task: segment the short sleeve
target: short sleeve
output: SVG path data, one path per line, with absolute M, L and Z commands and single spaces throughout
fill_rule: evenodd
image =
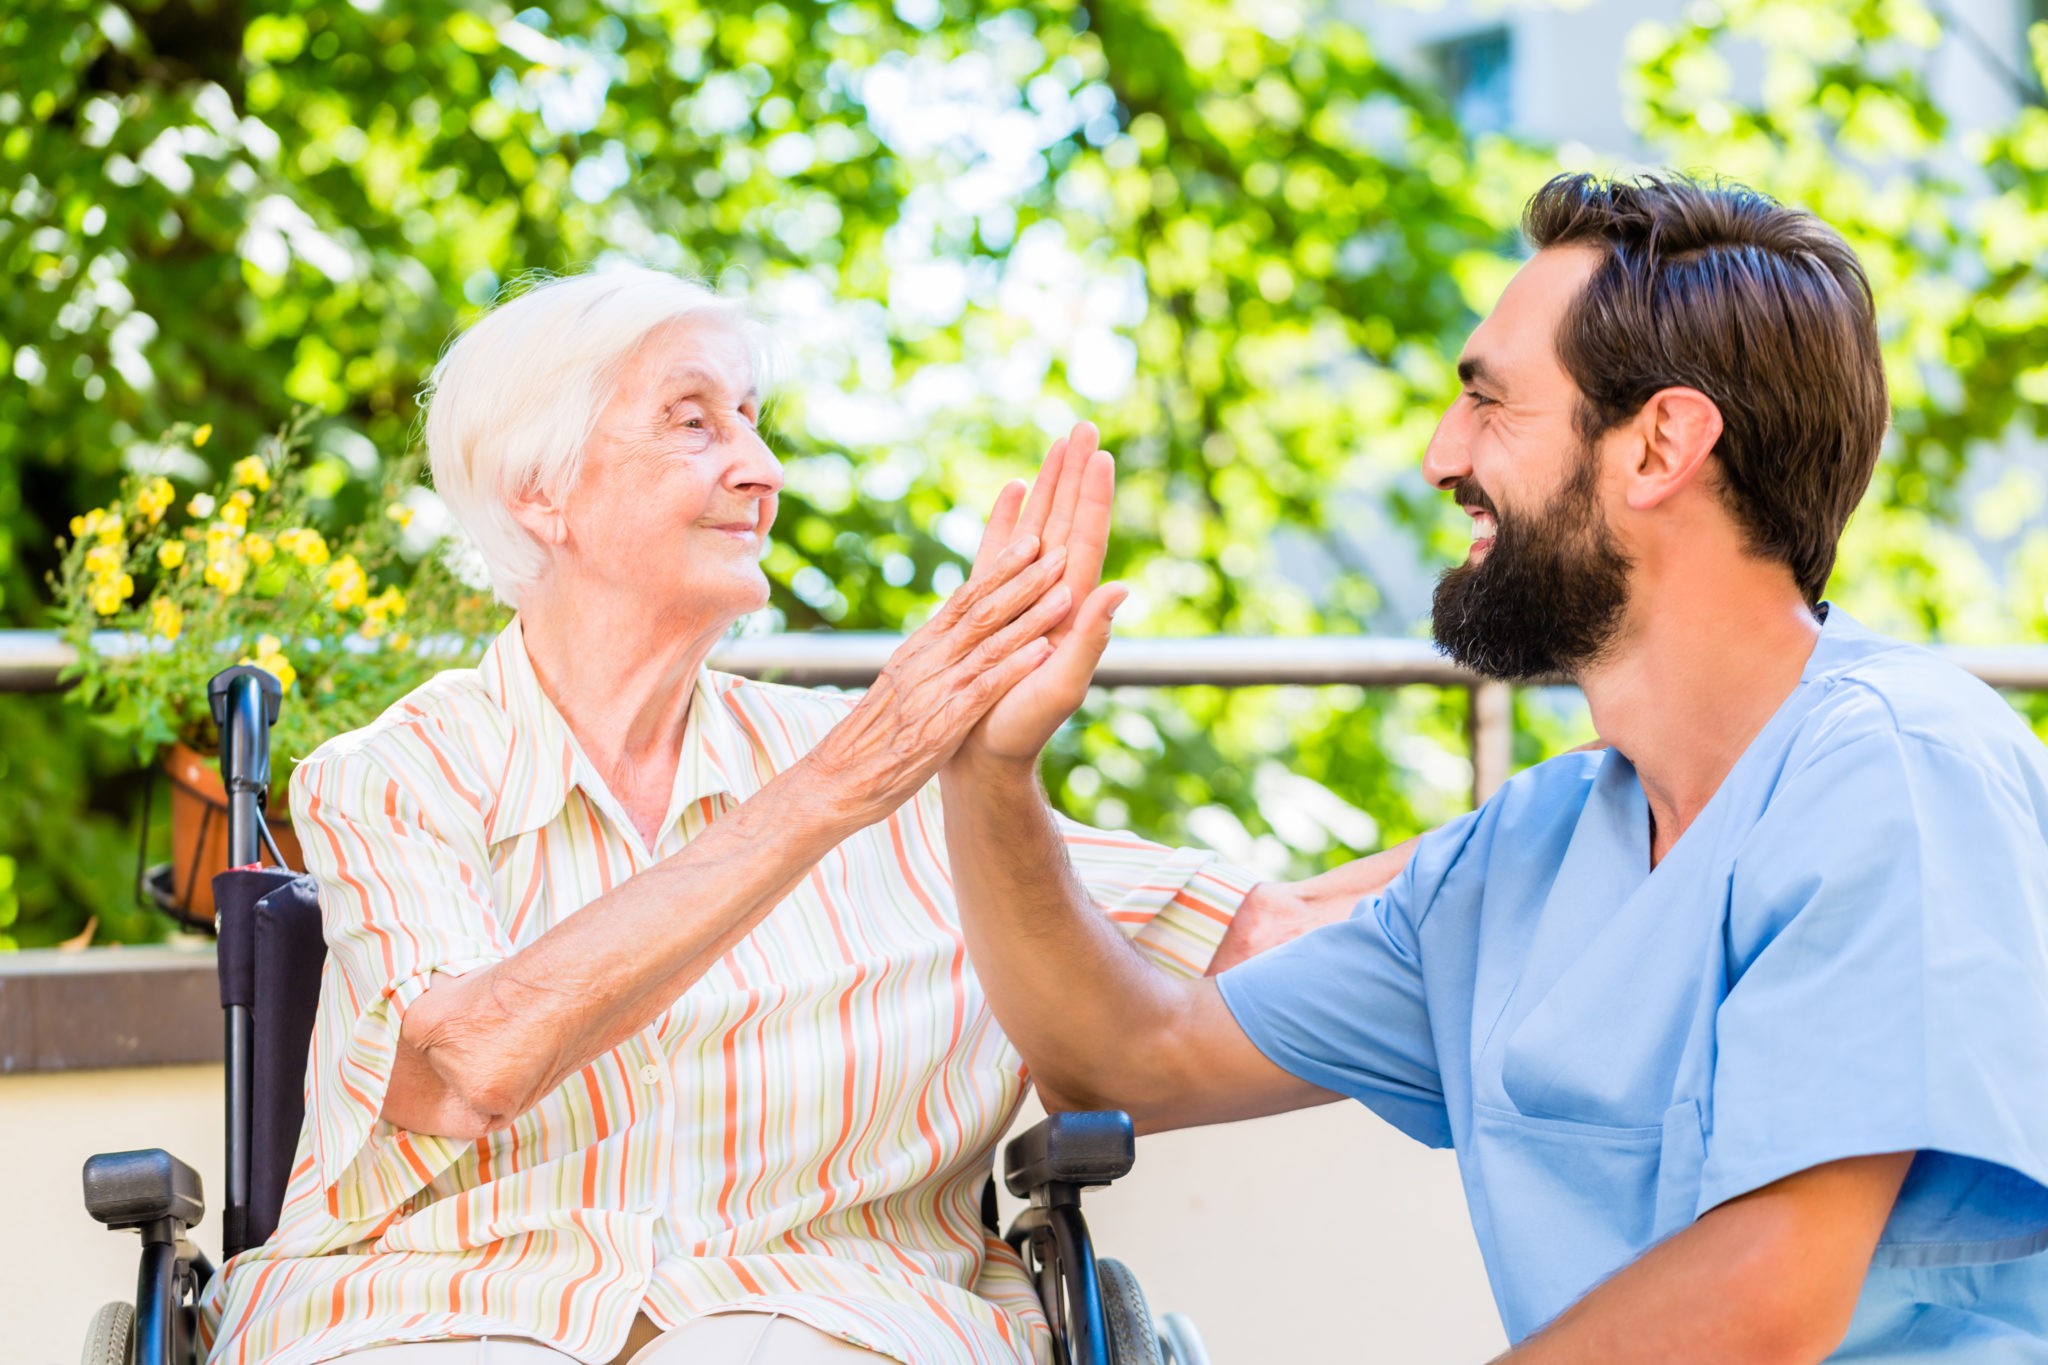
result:
M 1357 1099 L 1412 1138 L 1434 1147 L 1451 1146 L 1452 1136 L 1432 1029 L 1420 951 L 1419 926 L 1451 865 L 1459 859 L 1475 825 L 1470 814 L 1421 839 L 1404 871 L 1378 896 L 1361 901 L 1350 916 L 1255 957 L 1217 978 L 1224 1000 L 1251 1041 L 1275 1064 L 1316 1086 Z
M 438 829 L 422 804 L 372 758 L 355 751 L 309 758 L 295 773 L 291 788 L 292 819 L 319 890 L 328 954 L 309 1067 L 308 1130 L 314 1162 L 331 1215 L 350 1223 L 381 1219 L 426 1186 L 474 1145 L 471 1141 L 409 1133 L 379 1117 L 390 1079 L 404 1010 L 426 990 L 435 971 L 457 976 L 510 955 L 489 896 L 490 882 L 481 829 L 458 834 L 446 818 Z
M 1095 829 L 1057 816 L 1072 866 L 1093 900 L 1129 935 L 1140 951 L 1156 965 L 1178 976 L 1199 977 L 1205 972 L 1242 901 L 1260 878 L 1204 849 L 1172 849 L 1126 833 Z
M 1734 862 L 1729 927 L 1733 981 L 1716 1018 L 1717 1058 L 1700 1211 L 1825 1161 L 1893 1151 L 1918 1151 L 1877 1252 L 1878 1265 L 1931 1266 L 2011 1259 L 2048 1248 L 2048 848 L 2041 809 L 2023 782 L 1935 742 L 1888 732 L 1855 738 L 1819 755 L 1780 783 Z

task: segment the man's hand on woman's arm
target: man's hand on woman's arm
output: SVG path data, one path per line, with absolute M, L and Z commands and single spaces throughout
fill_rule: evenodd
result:
M 1244 899 L 1206 973 L 1215 976 L 1269 949 L 1277 947 L 1315 929 L 1347 919 L 1360 901 L 1379 894 L 1401 873 L 1412 855 L 1417 841 L 1412 838 L 1396 846 L 1357 859 L 1308 879 L 1287 883 L 1261 883 Z
M 976 724 L 1054 651 L 1047 636 L 1073 616 L 1066 543 L 1081 482 L 1062 479 L 1062 444 L 1050 458 L 1028 503 L 1021 483 L 1004 489 L 991 520 L 1002 526 L 1003 546 L 980 560 L 968 582 L 897 650 L 872 689 L 812 752 L 675 854 L 595 900 L 507 959 L 460 976 L 441 976 L 406 1009 L 381 1115 L 400 1129 L 452 1137 L 476 1137 L 509 1123 L 581 1068 L 651 1022 L 790 893 L 820 858 L 857 830 L 885 818 L 931 779 Z
M 1880 1236 L 1915 1154 L 1908 1152 L 1844 1159 L 1808 1169 L 1721 1204 L 1611 1277 L 1497 1364 L 1546 1365 L 1591 1361 L 1636 1365 L 1816 1365 L 1836 1350 L 1846 1333 Z

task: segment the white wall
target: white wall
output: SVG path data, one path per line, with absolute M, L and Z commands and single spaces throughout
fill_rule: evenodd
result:
M 0 1076 L 0 1167 L 12 1205 L 5 1239 L 0 1239 L 0 1356 L 10 1365 L 70 1365 L 78 1360 L 85 1326 L 95 1310 L 110 1299 L 133 1300 L 139 1255 L 137 1234 L 111 1232 L 89 1218 L 83 1207 L 81 1171 L 85 1158 L 98 1152 L 162 1146 L 200 1171 L 210 1210 L 195 1238 L 211 1258 L 218 1259 L 218 1212 L 211 1204 L 223 1187 L 224 1072 L 217 1066 Z
M 1504 1345 L 1448 1154 L 1421 1149 L 1351 1104 L 1281 1118 L 1141 1140 L 1137 1170 L 1124 1186 L 1091 1195 L 1086 1204 L 1100 1247 L 1133 1266 L 1157 1311 L 1179 1308 L 1201 1324 L 1218 1365 L 1334 1365 L 1379 1360 L 1415 1365 L 1475 1365 Z M 79 1172 L 85 1157 L 99 1151 L 162 1145 L 199 1168 L 210 1199 L 222 1189 L 222 1085 L 217 1067 L 0 1077 L 0 1171 L 7 1172 L 13 1215 L 0 1246 L 0 1358 L 12 1365 L 68 1365 L 77 1359 L 85 1323 L 101 1302 L 133 1297 L 137 1238 L 100 1229 L 82 1210 Z M 210 1255 L 218 1252 L 218 1210 L 212 1207 L 197 1236 Z

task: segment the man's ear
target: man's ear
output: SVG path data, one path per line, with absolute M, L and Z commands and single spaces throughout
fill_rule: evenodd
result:
M 1672 387 L 1658 391 L 1645 402 L 1634 423 L 1642 443 L 1628 480 L 1627 501 L 1631 509 L 1651 510 L 1696 480 L 1715 448 L 1723 431 L 1723 420 L 1717 404 L 1698 390 L 1686 387 Z
M 507 509 L 518 523 L 542 545 L 559 546 L 567 540 L 566 521 L 561 503 L 546 489 L 530 484 L 508 498 Z

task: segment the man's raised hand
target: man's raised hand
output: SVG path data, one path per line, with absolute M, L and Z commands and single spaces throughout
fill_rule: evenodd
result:
M 959 758 L 1034 764 L 1050 736 L 1079 707 L 1110 637 L 1110 618 L 1129 593 L 1122 585 L 1099 583 L 1108 540 L 1114 491 L 1114 459 L 1099 448 L 1096 429 L 1085 421 L 1052 447 L 1027 500 L 1020 484 L 1011 484 L 999 498 L 977 558 L 976 572 L 1016 537 L 1037 536 L 1049 554 L 1057 546 L 1067 551 L 1063 585 L 1069 594 L 1070 612 L 1047 636 L 1053 647 L 1050 657 L 1022 677 L 989 711 L 962 746 Z

